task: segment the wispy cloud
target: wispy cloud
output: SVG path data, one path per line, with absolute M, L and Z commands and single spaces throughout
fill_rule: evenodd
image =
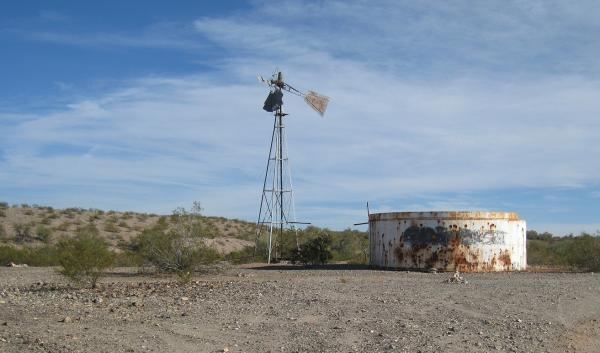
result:
M 101 32 L 54 30 L 56 29 L 26 31 L 22 29 L 14 30 L 24 36 L 33 40 L 69 45 L 102 48 L 120 47 L 141 48 L 170 49 L 179 50 L 196 51 L 207 47 L 201 44 L 191 25 L 167 22 L 159 22 L 145 28 L 137 33 L 127 32 Z

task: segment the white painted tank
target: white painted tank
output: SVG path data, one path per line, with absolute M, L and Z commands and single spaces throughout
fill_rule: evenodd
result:
M 461 212 L 399 212 L 370 214 L 369 219 L 370 263 L 373 267 L 403 269 L 428 269 L 435 268 L 441 271 L 482 272 L 495 271 L 517 271 L 526 269 L 526 222 L 513 212 Z

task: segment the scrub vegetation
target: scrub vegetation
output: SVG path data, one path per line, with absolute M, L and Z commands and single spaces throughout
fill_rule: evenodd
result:
M 562 237 L 557 237 L 550 233 L 538 233 L 532 230 L 527 232 L 527 250 L 528 264 L 536 266 L 563 267 L 586 271 L 600 271 L 600 234 L 593 235 L 586 233 L 582 233 L 578 236 L 570 235 Z
M 234 264 L 267 261 L 267 244 L 264 238 L 254 248 L 255 226 L 252 222 L 203 215 L 200 205 L 195 203 L 190 210 L 179 208 L 170 215 L 163 215 L 76 208 L 58 209 L 36 205 L 10 205 L 4 201 L 0 203 L 0 265 L 12 263 L 33 266 L 59 266 L 65 263 L 65 250 L 71 239 L 104 248 L 110 256 L 107 266 L 150 268 L 160 272 L 173 273 L 184 277 L 198 267 L 224 261 Z M 368 262 L 368 233 L 349 229 L 338 231 L 311 226 L 295 231 L 286 231 L 281 239 L 277 239 L 272 259 L 312 265 L 333 262 L 364 264 Z M 600 236 L 583 233 L 578 236 L 557 237 L 552 234 L 528 231 L 528 264 L 533 266 L 588 271 L 600 271 Z M 93 239 L 84 238 L 83 233 L 93 234 Z

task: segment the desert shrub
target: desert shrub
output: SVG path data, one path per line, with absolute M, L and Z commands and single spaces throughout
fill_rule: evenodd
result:
M 246 247 L 241 250 L 231 252 L 225 256 L 225 260 L 233 264 L 238 264 L 251 263 L 255 261 L 254 251 L 254 247 Z
M 160 229 L 165 230 L 168 228 L 169 222 L 167 217 L 165 216 L 160 216 L 157 221 L 155 227 L 159 228 Z
M 0 224 L 0 240 L 2 240 L 6 238 L 7 238 L 7 233 L 5 228 L 3 224 Z
M 22 205 L 21 203 L 21 208 L 26 208 L 26 209 L 31 207 L 27 204 L 25 203 L 23 203 Z
M 139 267 L 143 265 L 143 258 L 137 253 L 130 251 L 122 251 L 114 254 L 114 261 L 113 265 L 117 267 Z
M 213 249 L 208 247 L 199 239 L 191 239 L 174 232 L 166 232 L 157 229 L 145 230 L 137 237 L 136 242 L 133 248 L 140 254 L 143 259 L 156 267 L 159 271 L 176 273 L 191 272 L 197 265 L 214 263 L 220 258 L 219 254 Z
M 13 225 L 15 241 L 20 243 L 21 242 L 29 241 L 32 240 L 31 228 L 32 228 L 31 224 L 25 223 L 15 223 Z
M 115 224 L 115 223 L 108 221 L 106 221 L 103 229 L 107 232 L 113 233 L 117 233 L 119 230 Z
M 568 265 L 581 269 L 595 271 L 600 270 L 600 238 L 589 234 L 584 233 L 577 237 L 567 237 L 568 242 L 565 242 L 564 246 L 558 249 L 560 255 Z
M 48 217 L 44 217 L 40 222 L 42 224 L 46 225 L 50 225 L 52 221 L 52 219 Z
M 0 209 L 5 209 L 9 208 L 9 204 L 6 202 L 0 202 Z
M 331 244 L 331 238 L 327 235 L 322 235 L 311 239 L 302 244 L 299 249 L 292 250 L 292 258 L 296 261 L 306 264 L 310 264 L 314 265 L 319 264 L 326 264 L 332 257 L 330 248 Z
M 28 209 L 24 211 L 24 214 L 28 216 L 30 216 L 34 215 L 34 211 L 30 209 Z
M 68 221 L 63 221 L 63 222 L 59 224 L 56 228 L 56 230 L 63 231 L 68 231 L 68 230 L 70 226 L 70 222 Z
M 127 223 L 123 221 L 120 221 L 118 224 L 118 226 L 123 228 L 127 228 L 129 227 Z
M 347 230 L 334 232 L 330 231 L 327 232 L 331 239 L 331 243 L 332 261 L 343 261 L 353 263 L 368 263 L 368 250 L 369 246 L 368 235 L 364 232 L 348 229 Z
M 50 243 L 52 236 L 52 229 L 43 225 L 38 225 L 35 230 L 36 237 L 40 240 L 46 243 Z
M 202 208 L 195 202 L 190 212 L 180 207 L 174 211 L 173 216 L 174 223 L 172 229 L 168 230 L 158 227 L 144 231 L 133 241 L 131 249 L 139 253 L 144 260 L 154 265 L 159 271 L 176 273 L 180 276 L 185 276 L 193 271 L 196 266 L 201 265 L 212 264 L 221 258 L 218 252 L 205 244 L 203 240 L 202 228 L 200 222 Z
M 578 236 L 571 235 L 562 237 L 556 237 L 549 233 L 544 233 L 540 234 L 534 231 L 527 231 L 527 260 L 530 265 L 556 266 L 573 268 L 581 270 L 600 271 L 600 237 L 584 233 Z
M 58 219 L 60 217 L 59 214 L 58 214 L 53 211 L 47 214 L 47 218 L 50 219 Z
M 20 248 L 16 248 L 8 245 L 0 246 L 0 264 L 7 264 L 11 262 L 18 264 L 27 264 L 30 266 L 55 266 L 59 264 L 56 247 L 48 245 L 40 247 L 33 247 L 27 246 Z
M 62 268 L 60 272 L 68 278 L 77 282 L 87 282 L 95 289 L 97 281 L 104 273 L 104 271 L 112 266 L 114 259 L 114 255 L 109 249 L 105 241 L 101 238 L 97 229 L 93 227 L 87 227 L 77 231 L 76 237 L 70 238 L 64 238 L 59 241 L 57 245 L 59 253 L 59 262 Z

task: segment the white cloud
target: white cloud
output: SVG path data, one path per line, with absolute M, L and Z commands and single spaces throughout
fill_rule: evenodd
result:
M 195 31 L 232 53 L 217 63 L 221 70 L 207 74 L 145 79 L 131 81 L 126 88 L 78 101 L 58 112 L 11 119 L 12 124 L 2 143 L 9 157 L 1 163 L 0 182 L 20 187 L 83 185 L 89 197 L 110 191 L 120 204 L 109 208 L 133 208 L 164 212 L 198 198 L 210 213 L 253 220 L 256 214 L 272 118 L 260 109 L 267 92 L 252 79 L 257 73 L 268 74 L 277 64 L 298 89 L 317 89 L 333 98 L 326 117 L 322 120 L 295 97 L 286 97 L 288 135 L 299 219 L 320 221 L 320 225 L 342 227 L 360 221 L 366 199 L 384 206 L 388 201 L 441 193 L 528 187 L 533 188 L 600 183 L 600 120 L 600 88 L 596 65 L 587 54 L 598 49 L 594 44 L 571 52 L 573 60 L 565 61 L 561 43 L 569 48 L 585 39 L 586 29 L 594 27 L 595 15 L 569 9 L 559 21 L 549 3 L 515 3 L 502 9 L 471 3 L 406 5 L 334 2 L 304 5 L 283 1 L 284 23 L 274 16 L 268 3 L 249 14 L 228 18 L 202 18 L 194 22 Z M 440 198 L 426 203 L 407 201 L 413 209 L 444 208 L 472 209 L 484 204 L 473 199 L 451 200 Z M 86 150 L 77 154 L 43 155 L 49 144 L 70 143 Z M 571 27 L 576 22 L 585 30 L 578 32 Z M 101 42 L 115 39 L 103 36 Z M 123 45 L 138 45 L 123 40 Z
M 34 40 L 62 44 L 90 47 L 108 48 L 113 47 L 146 48 L 155 48 L 175 50 L 197 51 L 205 48 L 194 34 L 191 26 L 168 22 L 158 22 L 141 30 L 137 33 L 125 32 L 101 32 L 53 30 L 15 30 L 17 33 Z

